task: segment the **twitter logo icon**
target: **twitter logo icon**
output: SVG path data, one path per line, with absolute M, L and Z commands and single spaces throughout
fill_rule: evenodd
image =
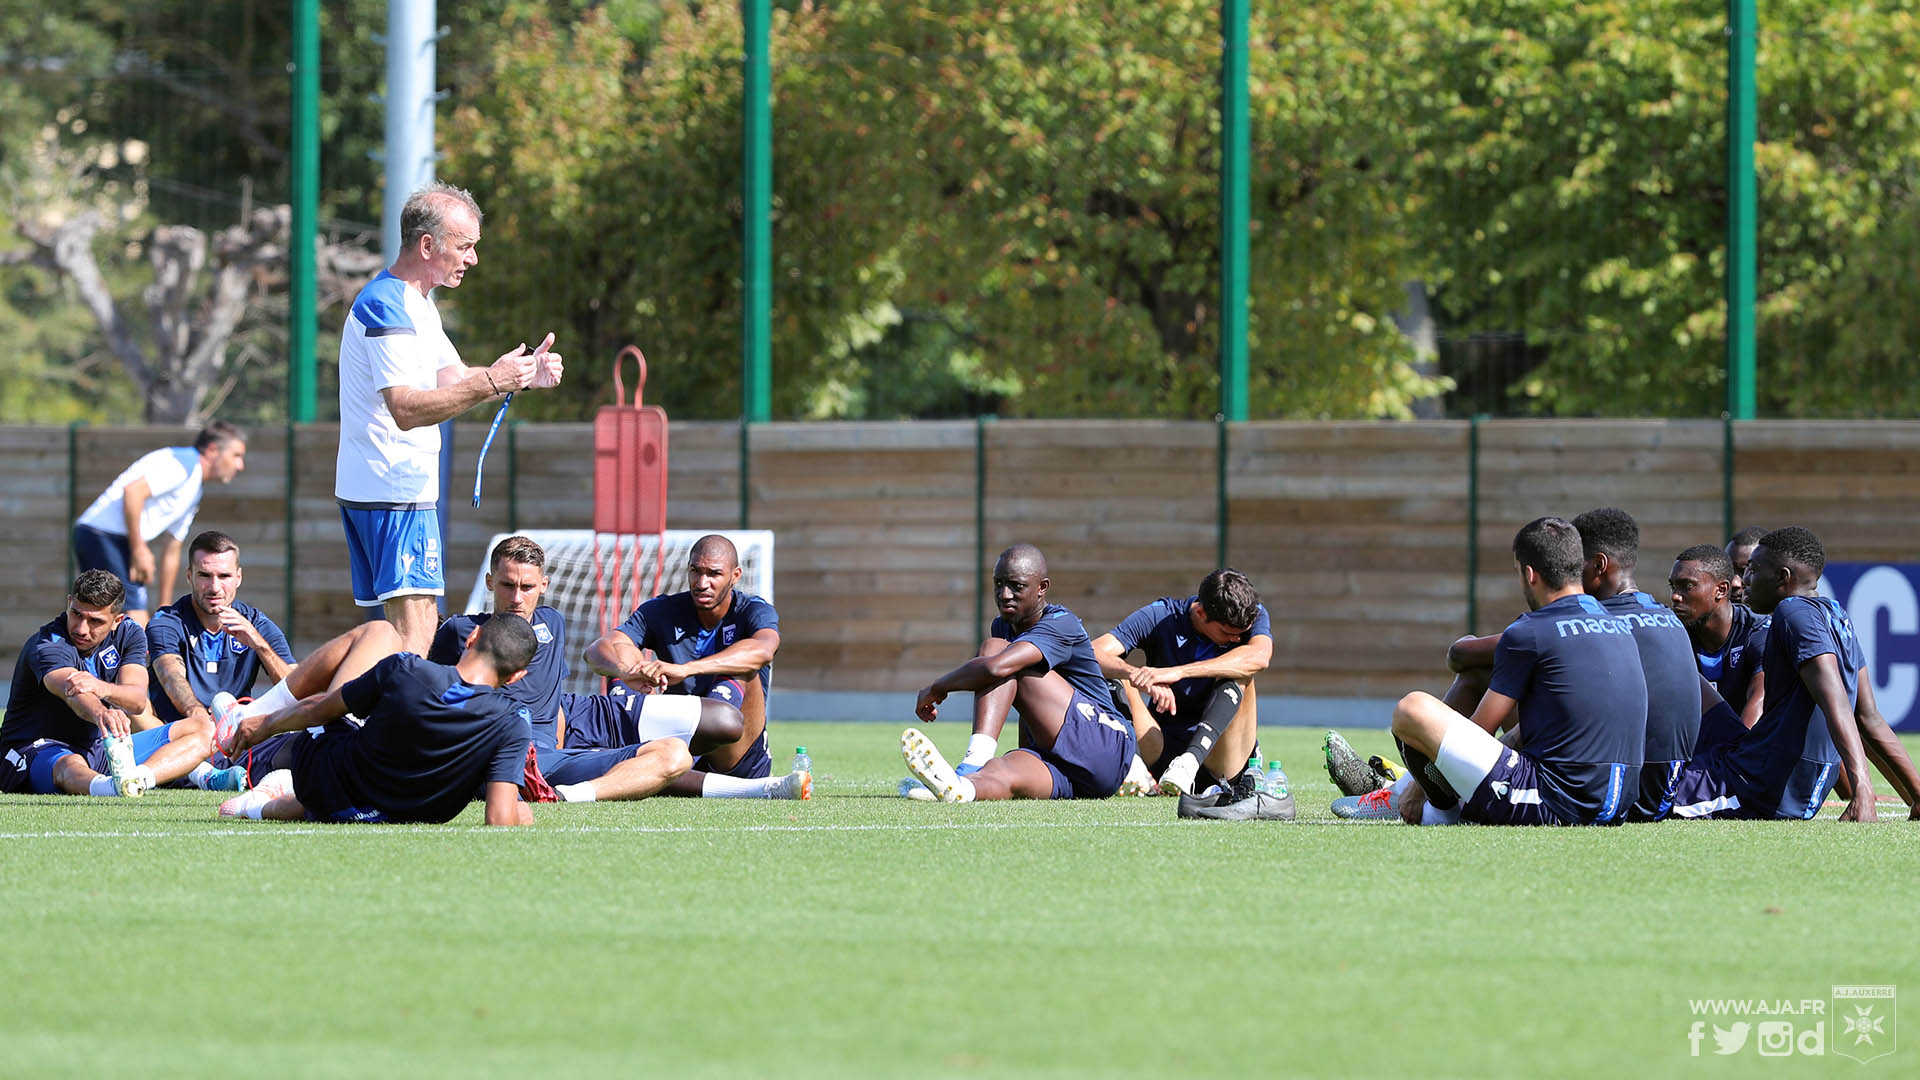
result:
M 1733 1024 L 1731 1029 L 1723 1029 L 1716 1024 L 1713 1027 L 1713 1035 L 1716 1046 L 1714 1051 L 1718 1055 L 1731 1055 L 1739 1053 L 1746 1045 L 1751 1027 L 1748 1022 L 1742 1021 Z

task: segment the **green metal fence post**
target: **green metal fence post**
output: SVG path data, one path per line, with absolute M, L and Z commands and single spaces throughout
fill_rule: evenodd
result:
M 283 606 L 284 617 L 282 627 L 290 643 L 295 634 L 296 616 L 296 506 L 297 500 L 296 475 L 296 451 L 297 429 L 293 421 L 286 423 L 284 462 L 285 472 L 284 495 L 284 557 L 285 561 Z
M 1467 529 L 1467 597 L 1466 634 L 1477 634 L 1477 591 L 1479 527 L 1479 481 L 1480 427 L 1486 416 L 1477 413 L 1470 419 L 1469 438 Z
M 1224 415 L 1216 415 L 1217 444 L 1216 449 L 1216 567 L 1226 567 L 1228 563 L 1229 537 L 1229 504 L 1227 455 L 1228 451 L 1228 423 Z
M 1757 95 L 1755 73 L 1757 26 L 1756 0 L 1728 0 L 1728 70 L 1727 141 L 1729 214 L 1728 218 L 1726 283 L 1727 327 L 1728 414 L 1737 421 L 1754 418 L 1756 401 L 1756 268 L 1757 204 L 1754 151 L 1757 134 Z
M 315 260 L 319 174 L 319 0 L 295 0 L 293 7 L 291 219 L 289 245 L 289 418 L 296 422 L 312 422 L 315 410 L 316 271 Z
M 1249 5 L 1248 0 L 1222 0 L 1221 13 L 1223 41 L 1221 110 L 1222 114 L 1220 282 L 1220 414 L 1229 422 L 1244 422 L 1248 417 L 1248 284 L 1250 203 Z
M 742 387 L 743 394 L 742 417 L 747 422 L 766 422 L 770 419 L 771 165 L 772 161 L 770 51 L 770 0 L 742 0 L 744 71 L 743 75 L 745 160 L 744 211 L 745 287 Z
M 1734 421 L 1731 416 L 1723 414 L 1723 535 L 1730 538 L 1736 530 L 1735 517 L 1735 442 Z
M 750 453 L 750 436 L 751 422 L 743 415 L 739 425 L 738 462 L 739 515 L 739 528 L 743 530 L 750 528 L 750 497 L 751 476 Z

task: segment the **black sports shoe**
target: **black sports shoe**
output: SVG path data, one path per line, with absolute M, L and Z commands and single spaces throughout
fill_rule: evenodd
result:
M 1297 814 L 1292 793 L 1277 797 L 1257 790 L 1246 798 L 1209 807 L 1197 808 L 1191 816 L 1202 819 L 1237 821 L 1250 820 L 1292 821 Z
M 1181 818 L 1196 818 L 1201 816 L 1201 811 L 1221 805 L 1233 797 L 1233 790 L 1228 787 L 1218 787 L 1203 795 L 1179 795 L 1176 815 Z
M 1336 730 L 1328 730 L 1325 735 L 1323 747 L 1327 772 L 1336 787 L 1346 796 L 1361 795 L 1385 786 L 1366 760 L 1362 759 Z

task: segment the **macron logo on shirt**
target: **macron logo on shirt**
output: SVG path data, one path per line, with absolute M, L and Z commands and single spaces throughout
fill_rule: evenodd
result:
M 676 643 L 684 639 L 686 632 L 685 628 L 680 626 L 675 626 L 674 639 Z
M 1175 635 L 1176 647 L 1179 648 L 1184 648 L 1187 642 L 1186 637 L 1181 635 Z

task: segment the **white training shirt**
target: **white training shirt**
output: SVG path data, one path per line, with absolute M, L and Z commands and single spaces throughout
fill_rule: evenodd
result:
M 398 385 L 421 390 L 435 389 L 439 369 L 462 364 L 430 299 L 384 269 L 357 296 L 345 321 L 339 353 L 340 440 L 336 465 L 335 499 L 345 503 L 393 507 L 431 507 L 438 501 L 440 436 L 437 424 L 403 431 L 395 424 L 380 390 Z
M 195 516 L 203 490 L 202 468 L 199 451 L 190 446 L 164 448 L 148 453 L 124 470 L 81 514 L 77 523 L 108 534 L 126 536 L 124 493 L 133 481 L 145 477 L 150 494 L 142 506 L 139 522 L 141 544 L 148 543 L 165 531 L 184 541 Z

